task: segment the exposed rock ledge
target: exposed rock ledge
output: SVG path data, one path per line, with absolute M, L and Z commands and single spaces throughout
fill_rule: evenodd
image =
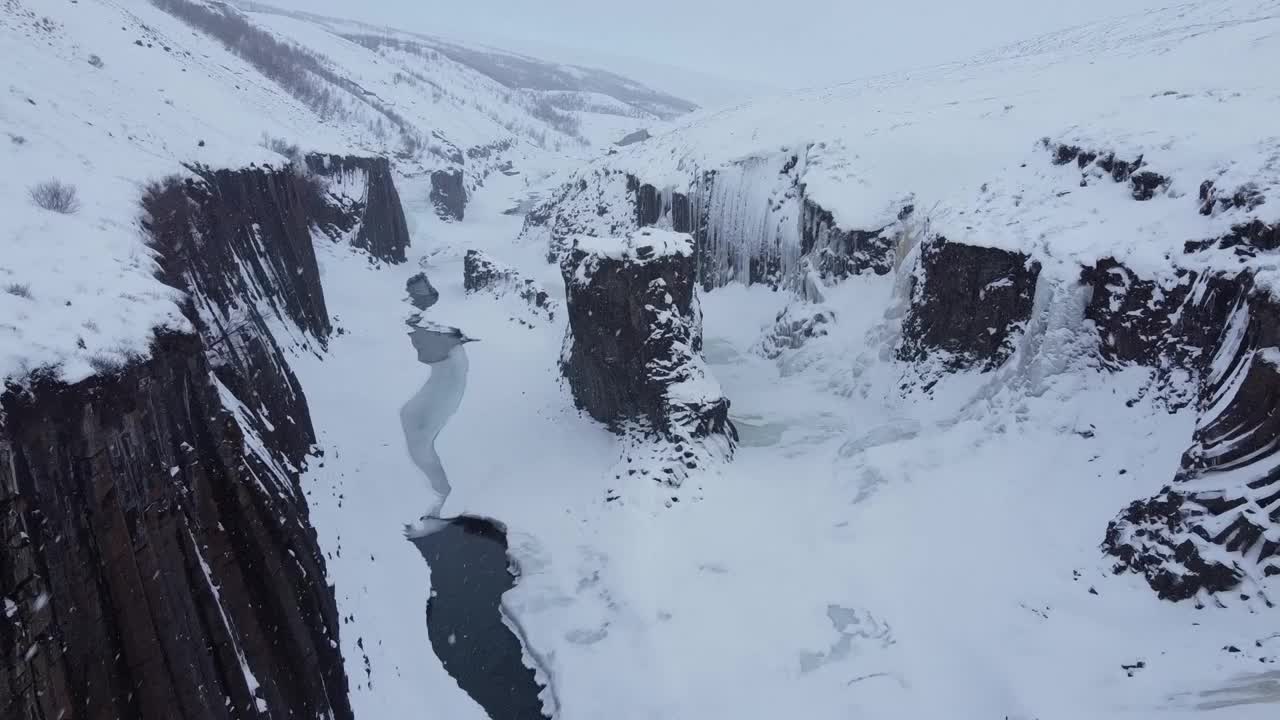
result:
M 685 472 L 709 457 L 729 458 L 737 436 L 728 416 L 729 402 L 707 370 L 701 355 L 701 317 L 694 289 L 695 262 L 691 236 L 647 227 L 620 238 L 579 237 L 561 265 L 568 300 L 569 332 L 560 365 L 579 407 L 620 433 L 633 430 L 668 442 L 659 479 L 678 485 Z
M 486 253 L 472 249 L 466 252 L 464 258 L 464 288 L 467 293 L 487 292 L 497 296 L 512 294 L 524 301 L 533 316 L 547 320 L 554 319 L 559 303 L 550 297 L 545 288 L 532 279 L 525 277 L 514 268 L 501 262 Z

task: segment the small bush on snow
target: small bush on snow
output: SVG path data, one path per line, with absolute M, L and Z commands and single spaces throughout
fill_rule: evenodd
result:
M 19 297 L 28 299 L 32 298 L 29 284 L 20 283 L 13 283 L 4 287 L 4 292 Z
M 263 137 L 260 144 L 266 148 L 289 159 L 292 163 L 302 163 L 302 158 L 301 150 L 298 145 L 290 142 L 282 138 L 273 137 L 264 133 Z
M 96 68 L 101 68 L 105 65 L 99 55 L 94 54 L 90 54 L 88 58 L 88 63 L 92 66 Z
M 67 184 L 54 179 L 33 186 L 29 191 L 32 202 L 42 209 L 63 214 L 73 214 L 81 208 L 76 189 L 73 185 Z

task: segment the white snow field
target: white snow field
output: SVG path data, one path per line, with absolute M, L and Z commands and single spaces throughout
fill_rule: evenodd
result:
M 337 598 L 353 707 L 360 720 L 485 717 L 433 656 L 424 619 L 430 572 L 403 530 L 436 500 L 406 445 L 399 412 L 431 375 L 408 339 L 405 281 L 425 270 L 441 297 L 423 316 L 471 335 L 466 392 L 435 444 L 452 488 L 441 514 L 472 513 L 504 522 L 520 578 L 503 602 L 547 672 L 560 720 L 755 718 L 894 720 L 1272 720 L 1280 711 L 1280 614 L 1259 603 L 1161 602 L 1138 574 L 1113 575 L 1099 548 L 1107 523 L 1130 501 L 1154 494 L 1172 478 L 1195 425 L 1192 410 L 1169 413 L 1141 369 L 1101 372 L 1091 353 L 1097 342 L 1065 280 L 1082 263 L 1110 254 L 1153 277 L 1173 271 L 1183 241 L 1220 235 L 1244 210 L 1198 215 L 1196 187 L 1210 177 L 1226 189 L 1253 182 L 1266 195 L 1280 175 L 1280 1 L 1210 0 L 1040 38 L 965 62 L 697 114 L 585 168 L 484 116 L 440 119 L 441 133 L 472 133 L 458 147 L 510 137 L 513 170 L 477 181 L 463 222 L 442 222 L 428 200 L 431 154 L 400 164 L 398 182 L 414 238 L 405 265 L 377 265 L 350 247 L 317 241 L 324 293 L 337 330 L 326 353 L 292 355 L 320 438 L 302 481 Z M 463 291 L 462 254 L 480 248 L 563 299 L 563 282 L 541 239 L 508 210 L 603 168 L 627 170 L 658 186 L 750 157 L 761 168 L 792 152 L 803 156 L 806 191 L 848 229 L 886 226 L 907 199 L 952 241 L 1032 250 L 1044 263 L 1035 310 L 1012 358 L 997 371 L 948 374 L 928 394 L 899 388 L 907 367 L 893 358 L 903 315 L 902 275 L 858 276 L 822 291 L 836 319 L 828 335 L 766 359 L 760 341 L 793 294 L 735 283 L 702 295 L 708 365 L 731 403 L 742 441 L 731 464 L 692 476 L 679 488 L 613 477 L 621 440 L 577 411 L 557 367 L 566 329 L 562 311 L 548 322 L 516 296 Z M 136 225 L 141 185 L 196 161 L 216 166 L 282 161 L 258 143 L 263 132 L 327 151 L 392 152 L 360 125 L 318 118 L 216 42 L 138 0 L 0 0 L 0 44 L 7 69 L 0 110 L 0 164 L 75 181 L 84 207 L 74 216 L 36 211 L 26 198 L 31 172 L 0 173 L 0 286 L 29 283 L 29 294 L 0 291 L 0 378 L 14 378 L 55 362 L 70 381 L 94 373 L 93 357 L 119 361 L 144 352 L 153 328 L 181 322 L 173 293 L 151 278 L 152 261 Z M 313 46 L 381 94 L 430 137 L 432 112 L 385 56 L 289 17 L 253 15 L 276 33 Z M 1041 137 L 1147 159 L 1171 184 L 1143 204 L 1110 180 L 1079 187 L 1079 168 L 1053 166 Z M 774 170 L 742 177 L 745 197 L 773 198 Z M 1266 280 L 1278 267 L 1266 253 L 1250 260 Z M 1252 216 L 1280 220 L 1274 198 Z M 457 89 L 482 87 L 484 79 L 460 74 Z

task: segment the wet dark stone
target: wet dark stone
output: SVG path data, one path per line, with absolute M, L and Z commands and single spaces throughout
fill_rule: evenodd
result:
M 411 304 L 420 310 L 426 310 L 435 304 L 439 298 L 439 292 L 434 287 L 425 273 L 418 273 L 410 278 L 406 283 L 406 291 L 409 295 Z
M 538 698 L 543 688 L 536 680 L 534 671 L 524 665 L 521 639 L 504 623 L 501 596 L 513 587 L 518 576 L 509 557 L 505 530 L 492 520 L 465 516 L 446 521 L 445 528 L 413 541 L 431 568 L 432 595 L 427 602 L 426 618 L 431 645 L 451 678 L 495 720 L 540 720 L 547 717 Z
M 447 220 L 460 221 L 464 219 L 465 206 L 468 200 L 462 170 L 456 169 L 436 170 L 431 173 L 431 190 L 429 196 L 438 216 Z
M 923 242 L 921 249 L 921 266 L 913 288 L 910 309 L 903 328 L 903 340 L 897 352 L 898 359 L 909 361 L 921 361 L 941 352 L 944 367 L 951 370 L 970 368 L 992 369 L 1003 363 L 1012 354 L 1012 334 L 1030 318 L 1040 266 L 1025 254 L 1004 250 L 953 243 L 940 237 Z

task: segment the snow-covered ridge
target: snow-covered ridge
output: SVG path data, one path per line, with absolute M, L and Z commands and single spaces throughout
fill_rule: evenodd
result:
M 828 89 L 801 92 L 692 116 L 646 142 L 623 148 L 570 179 L 587 179 L 606 170 L 628 174 L 659 188 L 689 193 L 704 173 L 748 167 L 771 158 L 801 157 L 797 180 L 806 198 L 832 214 L 839 228 L 877 229 L 894 222 L 907 196 L 938 233 L 953 241 L 1026 251 L 1045 262 L 1087 263 L 1109 254 L 1146 274 L 1166 271 L 1165 254 L 1181 254 L 1184 242 L 1226 235 L 1234 225 L 1255 217 L 1269 224 L 1280 218 L 1280 201 L 1199 215 L 1199 187 L 1208 180 L 1228 195 L 1243 186 L 1265 199 L 1280 182 L 1280 141 L 1270 120 L 1280 106 L 1270 69 L 1280 62 L 1280 5 L 1272 0 L 1213 0 L 1079 28 L 994 51 L 965 62 L 856 81 Z M 1052 163 L 1059 144 L 1128 160 L 1138 159 L 1165 180 L 1146 202 L 1132 203 L 1128 188 L 1105 182 L 1074 165 Z

